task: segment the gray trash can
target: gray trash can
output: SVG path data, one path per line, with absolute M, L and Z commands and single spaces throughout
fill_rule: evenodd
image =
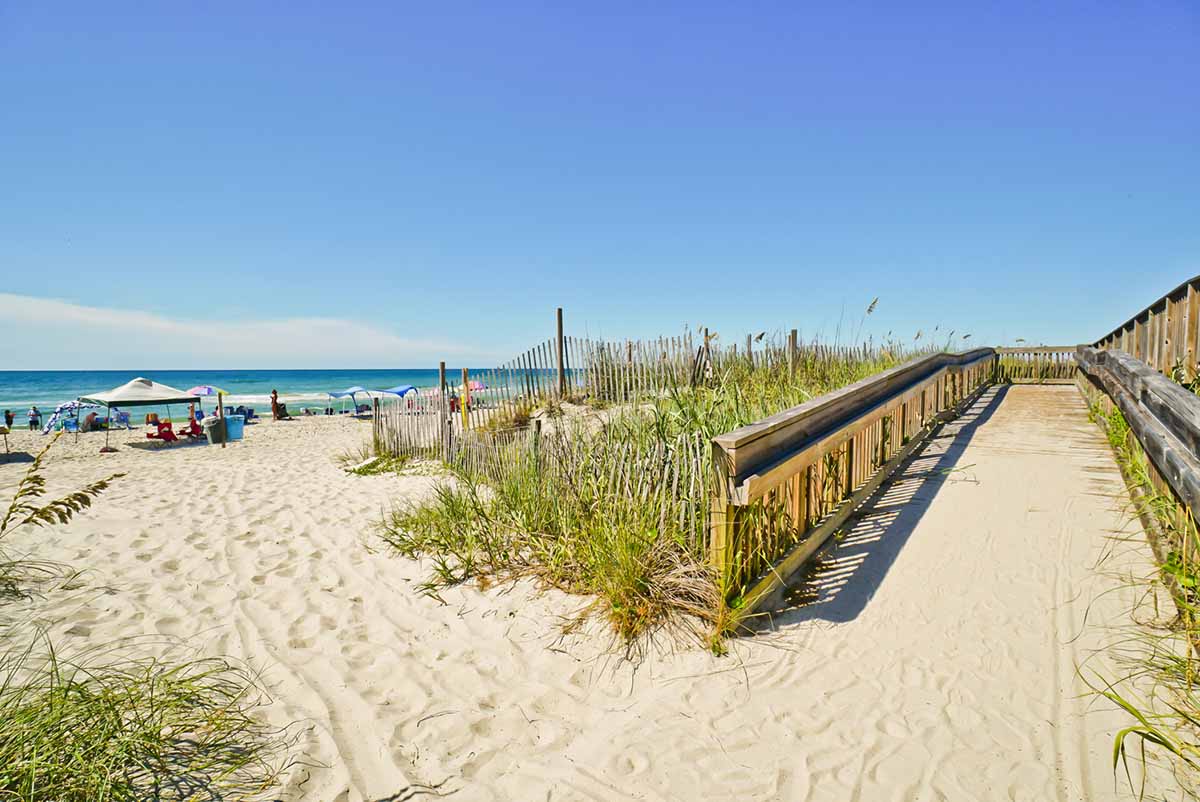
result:
M 226 441 L 226 429 L 224 420 L 213 415 L 205 418 L 201 423 L 203 429 L 207 439 L 210 444 L 220 444 Z

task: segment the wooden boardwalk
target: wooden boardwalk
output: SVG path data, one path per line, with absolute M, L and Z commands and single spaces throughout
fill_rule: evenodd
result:
M 805 695 L 812 707 L 836 711 L 812 737 L 805 788 L 789 788 L 789 798 L 888 800 L 937 799 L 1101 800 L 1116 797 L 1111 759 L 1112 736 L 1127 720 L 1095 703 L 1077 673 L 1110 670 L 1092 651 L 1117 633 L 1106 624 L 1127 622 L 1134 595 L 1124 589 L 1118 575 L 1153 571 L 1139 524 L 1128 513 L 1127 494 L 1111 452 L 1074 386 L 993 386 L 959 419 L 950 424 L 869 502 L 811 579 L 791 594 L 801 605 L 774 618 L 777 634 L 808 629 L 804 657 L 793 671 L 805 681 L 776 686 L 780 700 L 763 699 L 764 688 L 754 689 L 758 700 L 803 709 L 795 694 Z M 817 742 L 823 751 L 860 755 L 860 766 L 813 766 Z M 826 627 L 804 627 L 801 622 L 828 622 Z

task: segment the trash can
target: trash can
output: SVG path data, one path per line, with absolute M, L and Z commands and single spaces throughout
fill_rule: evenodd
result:
M 219 444 L 225 442 L 226 436 L 226 427 L 223 419 L 213 416 L 209 416 L 204 419 L 201 424 L 207 439 L 210 444 Z
M 236 414 L 225 416 L 225 433 L 228 441 L 237 441 L 243 439 L 243 434 L 245 417 L 243 415 Z

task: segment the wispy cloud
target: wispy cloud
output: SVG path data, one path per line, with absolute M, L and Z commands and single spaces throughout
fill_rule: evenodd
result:
M 407 336 L 377 325 L 341 319 L 317 317 L 217 322 L 174 318 L 142 311 L 83 305 L 66 301 L 0 292 L 0 354 L 0 369 L 272 368 L 335 367 L 422 367 L 434 365 L 439 359 L 454 360 L 462 364 L 488 364 L 495 358 L 481 349 L 443 340 Z

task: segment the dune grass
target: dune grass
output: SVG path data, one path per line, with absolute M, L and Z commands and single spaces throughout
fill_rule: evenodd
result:
M 44 632 L 29 633 L 33 625 L 9 624 L 0 629 L 0 802 L 121 802 L 137 800 L 224 800 L 260 798 L 286 766 L 290 737 L 265 725 L 255 712 L 265 700 L 252 673 L 225 660 L 138 657 L 127 644 L 104 645 L 66 655 L 59 653 Z M 0 522 L 0 544 L 18 528 L 66 524 L 122 475 L 118 473 L 47 502 L 43 463 L 54 439 L 32 461 Z M 29 583 L 58 574 L 67 567 L 0 550 L 0 602 L 27 595 Z
M 56 523 L 67 523 L 74 515 L 90 506 L 93 500 L 124 474 L 117 473 L 48 502 L 42 502 L 47 490 L 42 470 L 43 461 L 61 434 L 54 435 L 29 465 L 0 521 L 0 599 L 25 595 L 30 587 L 70 572 L 67 567 L 52 562 L 15 554 L 5 547 L 5 540 L 19 528 L 29 526 L 38 527 Z
M 271 729 L 253 713 L 264 702 L 251 673 L 223 660 L 205 659 L 175 662 L 126 655 L 120 646 L 102 647 L 68 658 L 57 654 L 44 637 L 26 648 L 0 653 L 0 799 L 55 802 L 93 802 L 97 800 L 224 800 L 257 798 L 276 781 L 290 740 L 285 734 Z
M 593 597 L 583 614 L 601 616 L 627 646 L 662 628 L 681 631 L 720 651 L 721 639 L 736 625 L 705 555 L 711 484 L 710 438 L 894 366 L 913 352 L 900 347 L 845 349 L 803 348 L 795 362 L 763 355 L 783 352 L 783 344 L 759 343 L 756 358 L 725 358 L 709 380 L 621 404 L 588 404 L 588 412 L 545 416 L 541 433 L 480 440 L 487 458 L 453 466 L 454 479 L 421 504 L 399 508 L 383 519 L 381 536 L 404 556 L 430 556 L 434 568 L 423 589 L 429 592 L 469 580 L 489 583 L 531 576 L 548 586 Z
M 1132 578 L 1143 598 L 1154 600 L 1154 585 L 1163 585 L 1173 600 L 1173 610 L 1160 610 L 1155 603 L 1152 614 L 1135 622 L 1130 635 L 1109 648 L 1122 672 L 1117 678 L 1098 677 L 1090 683 L 1096 693 L 1124 709 L 1132 722 L 1115 735 L 1112 755 L 1114 770 L 1123 774 L 1132 792 L 1140 799 L 1146 796 L 1146 778 L 1161 767 L 1174 779 L 1182 798 L 1200 799 L 1200 661 L 1196 658 L 1200 640 L 1200 596 L 1200 566 L 1187 557 L 1200 551 L 1200 534 L 1191 515 L 1180 515 L 1175 500 L 1159 491 L 1153 483 L 1147 459 L 1119 408 L 1107 412 L 1095 405 L 1091 414 L 1104 430 L 1129 488 L 1135 513 L 1146 523 L 1155 558 L 1157 573 L 1147 578 Z

